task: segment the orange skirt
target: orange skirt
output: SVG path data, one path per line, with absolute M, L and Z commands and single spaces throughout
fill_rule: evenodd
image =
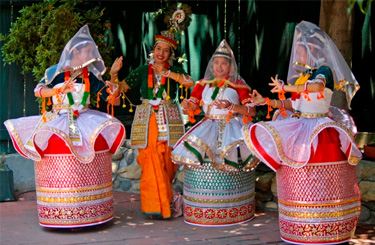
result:
M 171 154 L 172 148 L 168 147 L 168 141 L 157 141 L 158 135 L 158 127 L 156 121 L 155 113 L 152 113 L 149 120 L 148 141 L 146 149 L 138 149 L 139 153 L 137 160 L 142 169 L 142 174 L 140 184 L 141 211 L 146 215 L 160 215 L 164 218 L 168 218 L 171 217 L 171 211 L 170 204 L 172 200 L 171 189 L 171 184 L 174 178 L 175 172 L 178 166 L 171 161 Z

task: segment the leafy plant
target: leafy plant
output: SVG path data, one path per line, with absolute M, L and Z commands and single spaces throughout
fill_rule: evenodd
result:
M 369 8 L 370 8 L 373 1 L 374 0 L 347 0 L 348 2 L 347 14 L 349 15 L 357 2 L 357 6 L 358 5 L 361 12 L 366 15 L 367 13 Z
M 110 53 L 113 47 L 105 45 L 104 36 L 105 28 L 104 23 L 101 19 L 105 11 L 97 3 L 75 0 L 71 1 L 67 0 L 45 0 L 25 7 L 20 10 L 21 15 L 17 19 L 11 26 L 9 34 L 5 35 L 0 34 L 0 41 L 4 42 L 2 46 L 2 53 L 5 64 L 21 64 L 23 74 L 31 71 L 36 81 L 39 81 L 43 76 L 46 69 L 54 64 L 58 63 L 61 53 L 65 45 L 81 26 L 88 23 L 90 32 L 96 43 L 106 64 L 112 64 Z

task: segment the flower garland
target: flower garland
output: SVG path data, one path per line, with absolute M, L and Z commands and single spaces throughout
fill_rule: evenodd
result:
M 219 90 L 221 87 L 229 77 L 229 75 L 228 75 L 218 83 L 214 89 L 212 96 L 211 94 L 211 99 L 214 100 L 215 100 L 219 91 Z
M 83 73 L 83 80 L 85 84 L 85 88 L 83 97 L 80 104 L 78 108 L 75 109 L 73 96 L 70 91 L 67 94 L 70 106 L 73 108 L 73 118 L 76 119 L 78 118 L 79 114 L 79 107 L 83 107 L 82 108 L 86 105 L 86 102 L 90 93 L 90 84 L 87 67 L 85 67 L 82 69 Z M 66 70 L 65 73 L 64 79 L 66 83 L 70 78 L 70 70 Z
M 151 62 L 148 66 L 148 98 L 149 100 L 153 100 L 154 98 L 153 90 L 154 86 L 153 75 L 154 77 L 153 65 Z M 166 78 L 164 74 L 161 79 L 160 86 L 157 92 L 156 97 L 156 98 L 161 99 L 162 99 L 162 95 L 165 88 L 165 86 Z M 152 106 L 154 110 L 155 111 L 157 112 L 159 108 L 158 104 L 154 106 Z M 169 64 L 167 61 L 165 64 L 165 68 L 169 69 Z

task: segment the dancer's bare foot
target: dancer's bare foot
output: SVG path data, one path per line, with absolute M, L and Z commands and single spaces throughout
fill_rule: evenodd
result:
M 172 216 L 174 218 L 183 216 L 183 196 L 179 193 L 177 193 L 173 198 L 172 205 L 172 209 L 174 212 Z

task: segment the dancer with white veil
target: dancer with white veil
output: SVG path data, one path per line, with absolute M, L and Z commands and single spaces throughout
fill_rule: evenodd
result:
M 328 35 L 313 23 L 302 21 L 295 29 L 287 82 L 286 84 L 277 77 L 271 79 L 272 92 L 279 94 L 279 100 L 272 100 L 262 97 L 257 91 L 253 91 L 252 98 L 254 103 L 259 105 L 266 104 L 269 109 L 276 108 L 280 109 L 274 121 L 257 123 L 243 128 L 243 132 L 247 145 L 259 159 L 276 172 L 279 210 L 279 217 L 281 237 L 284 241 L 299 244 L 337 244 L 349 241 L 355 230 L 361 211 L 361 200 L 356 175 L 356 165 L 362 156 L 354 140 L 356 132 L 356 127 L 351 117 L 343 110 L 330 106 L 332 96 L 334 89 L 342 89 L 346 92 L 349 109 L 352 99 L 359 86 L 352 73 L 339 51 Z M 285 98 L 285 92 L 292 92 L 290 100 Z
M 109 221 L 114 217 L 113 206 L 113 200 L 111 156 L 122 144 L 125 139 L 125 129 L 121 122 L 111 115 L 89 108 L 90 100 L 90 92 L 100 93 L 103 101 L 107 99 L 111 105 L 119 104 L 119 90 L 111 84 L 106 85 L 102 80 L 102 76 L 105 72 L 105 65 L 95 43 L 90 34 L 88 26 L 84 25 L 66 45 L 61 55 L 59 63 L 47 69 L 44 77 L 37 85 L 34 91 L 36 97 L 40 97 L 44 100 L 52 98 L 52 111 L 42 110 L 43 115 L 18 118 L 5 121 L 5 125 L 10 135 L 16 150 L 24 157 L 35 161 L 35 169 L 37 206 L 40 226 L 52 228 L 73 228 L 96 225 Z
M 250 124 L 251 116 L 255 116 L 255 108 L 251 106 L 249 94 L 251 90 L 244 80 L 237 74 L 237 67 L 233 52 L 224 39 L 214 53 L 208 64 L 204 78 L 197 82 L 189 99 L 183 101 L 181 105 L 184 113 L 189 115 L 189 120 L 195 122 L 194 115 L 199 114 L 201 105 L 205 113 L 205 117 L 191 128 L 176 144 L 172 153 L 172 159 L 175 163 L 184 165 L 184 215 L 186 223 L 201 226 L 217 226 L 238 224 L 251 220 L 254 216 L 255 175 L 253 170 L 260 161 L 252 156 L 252 152 L 246 147 L 241 134 L 241 128 L 245 125 Z

